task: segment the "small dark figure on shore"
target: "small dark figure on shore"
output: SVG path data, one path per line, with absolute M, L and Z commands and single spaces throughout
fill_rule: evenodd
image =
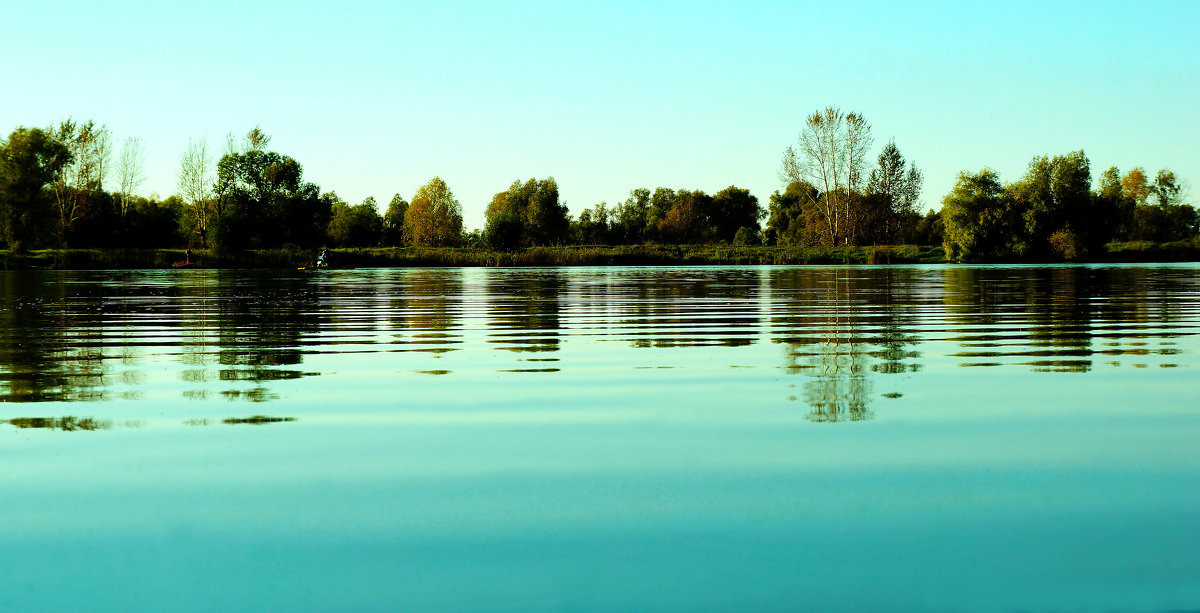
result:
M 191 264 L 191 261 L 192 253 L 189 247 L 185 252 L 185 264 Z

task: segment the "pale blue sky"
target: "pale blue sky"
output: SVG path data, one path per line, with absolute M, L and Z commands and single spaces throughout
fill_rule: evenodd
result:
M 515 179 L 554 176 L 573 214 L 602 200 L 614 205 L 639 186 L 718 190 L 731 184 L 750 189 L 763 203 L 781 185 L 776 173 L 782 151 L 793 142 L 807 114 L 828 104 L 862 112 L 874 126 L 876 149 L 893 136 L 902 152 L 925 171 L 924 207 L 938 208 L 960 169 L 996 168 L 1005 180 L 1017 180 L 1032 156 L 1085 149 L 1095 177 L 1108 166 L 1170 168 L 1190 184 L 1200 177 L 1200 35 L 1200 2 L 1133 4 L 1035 2 L 918 4 L 888 3 L 713 2 L 505 3 L 461 2 L 341 2 L 334 4 L 222 1 L 187 6 L 164 2 L 13 2 L 1 10 L 0 132 L 20 126 L 45 126 L 69 116 L 108 124 L 117 143 L 137 135 L 148 145 L 146 193 L 174 193 L 180 155 L 191 137 L 204 137 L 218 154 L 228 131 L 240 135 L 256 125 L 273 136 L 272 148 L 300 160 L 308 179 L 354 203 L 370 195 L 385 204 L 397 191 L 407 198 L 434 174 L 444 177 L 463 205 L 466 226 L 481 227 L 486 203 Z

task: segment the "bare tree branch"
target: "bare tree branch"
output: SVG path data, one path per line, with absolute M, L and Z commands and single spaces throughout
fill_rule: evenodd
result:
M 202 245 L 206 245 L 212 221 L 212 192 L 214 167 L 210 157 L 206 137 L 199 140 L 189 139 L 188 149 L 181 155 L 181 165 L 178 177 L 178 185 L 181 195 L 189 207 L 189 211 L 195 231 L 198 235 Z
M 139 137 L 128 137 L 124 142 L 121 150 L 118 167 L 119 194 L 121 215 L 125 216 L 128 211 L 129 201 L 135 190 L 145 181 L 144 166 L 146 155 L 144 144 Z

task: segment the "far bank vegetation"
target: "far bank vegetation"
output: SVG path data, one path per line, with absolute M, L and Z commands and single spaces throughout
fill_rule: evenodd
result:
M 138 195 L 147 153 L 139 138 L 126 138 L 118 149 L 107 126 L 70 120 L 45 128 L 18 127 L 0 142 L 0 249 L 8 252 L 5 262 L 57 259 L 163 260 L 174 250 L 193 249 L 212 263 L 254 260 L 302 260 L 324 246 L 358 262 L 498 264 L 908 262 L 939 261 L 1055 261 L 1174 258 L 1195 250 L 1199 219 L 1183 185 L 1170 170 L 1106 169 L 1095 182 L 1084 151 L 1032 158 L 1025 176 L 1006 184 L 994 170 L 963 171 L 938 210 L 921 210 L 923 174 L 892 139 L 876 149 L 870 124 L 862 114 L 829 107 L 809 114 L 794 144 L 784 151 L 779 171 L 782 187 L 762 203 L 745 189 L 732 185 L 713 194 L 686 188 L 637 188 L 615 204 L 600 201 L 571 216 L 553 177 L 516 179 L 487 203 L 483 228 L 464 229 L 461 204 L 445 181 L 436 176 L 414 190 L 410 201 L 396 192 L 383 207 L 374 197 L 354 205 L 306 180 L 300 162 L 270 148 L 271 137 L 256 127 L 239 140 L 229 134 L 218 158 L 204 139 L 191 139 L 180 156 L 176 193 L 165 198 Z M 55 249 L 55 255 L 32 255 L 43 249 Z

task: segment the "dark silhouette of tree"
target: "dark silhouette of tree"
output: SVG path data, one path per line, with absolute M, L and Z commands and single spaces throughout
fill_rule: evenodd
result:
M 60 174 L 72 157 L 68 148 L 43 129 L 20 127 L 0 143 L 0 239 L 10 249 L 37 248 L 47 246 L 54 241 L 53 222 L 55 217 L 53 199 L 47 188 L 58 180 Z
M 229 252 L 249 248 L 272 248 L 290 244 L 306 248 L 315 248 L 324 242 L 333 204 L 321 197 L 318 186 L 302 181 L 302 166 L 294 159 L 276 152 L 251 149 L 243 153 L 226 154 L 218 164 L 217 199 L 214 239 L 218 248 Z
M 712 199 L 710 215 L 710 221 L 717 238 L 726 242 L 732 242 L 740 230 L 746 229 L 756 234 L 760 228 L 759 223 L 766 215 L 757 198 L 744 189 L 733 186 L 729 186 L 715 194 Z
M 405 214 L 410 204 L 398 193 L 393 196 L 383 217 L 383 233 L 382 244 L 386 246 L 399 246 L 404 244 L 403 231 Z

